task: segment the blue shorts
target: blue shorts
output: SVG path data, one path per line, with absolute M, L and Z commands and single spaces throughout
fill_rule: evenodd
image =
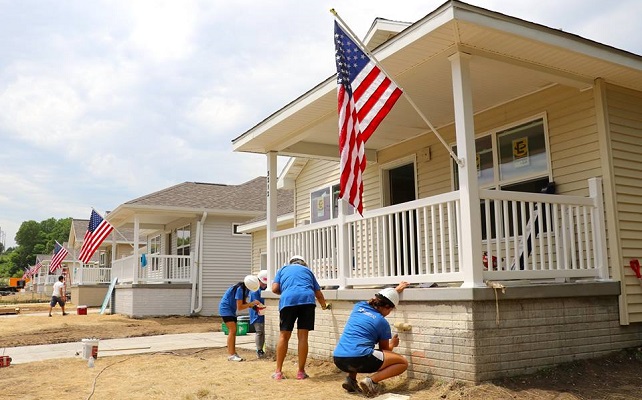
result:
M 315 312 L 316 304 L 304 304 L 306 305 L 301 305 L 285 307 L 280 310 L 280 331 L 287 331 L 291 332 L 293 331 L 295 320 L 297 323 L 297 329 L 314 330 L 315 316 Z
M 56 296 L 52 296 L 50 303 L 50 307 L 55 307 L 56 304 L 58 304 L 62 307 L 66 306 L 65 305 L 65 301 L 60 298 Z
M 371 355 L 358 357 L 333 357 L 334 363 L 341 371 L 357 373 L 370 373 L 377 372 L 383 364 L 383 352 L 376 350 Z

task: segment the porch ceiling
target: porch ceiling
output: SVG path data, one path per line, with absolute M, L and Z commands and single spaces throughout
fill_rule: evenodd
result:
M 453 123 L 454 117 L 450 56 L 458 51 L 471 54 L 470 65 L 474 112 L 477 113 L 556 84 L 571 86 L 581 90 L 590 89 L 596 78 L 603 78 L 608 82 L 642 91 L 642 57 L 622 51 L 563 32 L 458 2 L 449 2 L 402 32 L 375 50 L 375 54 L 385 69 L 407 93 L 437 129 Z M 333 76 L 232 141 L 235 151 L 262 153 L 275 151 L 282 155 L 317 158 L 338 159 L 336 96 L 336 82 Z M 430 131 L 406 99 L 402 97 L 368 142 L 369 161 L 377 161 L 369 154 Z

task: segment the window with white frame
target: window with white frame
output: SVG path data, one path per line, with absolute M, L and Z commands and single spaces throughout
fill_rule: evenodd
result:
M 323 221 L 338 217 L 339 208 L 339 201 L 340 185 L 336 183 L 335 185 L 323 187 L 311 192 L 310 197 L 310 215 L 312 223 Z M 354 209 L 352 206 L 348 206 L 348 214 L 354 213 Z
M 148 243 L 149 254 L 156 254 L 156 255 L 160 254 L 161 250 L 161 237 L 162 236 L 159 235 L 149 238 L 149 245 Z
M 550 163 L 547 148 L 547 136 L 544 117 L 540 117 L 534 120 L 496 131 L 475 139 L 476 160 L 478 183 L 480 188 L 493 189 L 516 190 L 511 187 L 517 187 L 524 191 L 532 191 L 522 185 L 531 181 L 542 181 L 546 187 L 550 173 Z M 453 161 L 455 190 L 459 189 L 458 167 Z M 542 188 L 537 188 L 537 193 Z M 455 153 L 457 148 L 453 146 Z
M 190 225 L 186 225 L 176 230 L 176 243 L 177 255 L 190 255 L 190 242 L 191 236 Z
M 479 187 L 486 189 L 539 193 L 549 186 L 550 180 L 550 162 L 547 141 L 547 129 L 544 116 L 497 130 L 476 138 L 475 143 L 477 174 Z M 453 162 L 455 190 L 459 189 L 458 166 Z M 485 224 L 485 208 L 482 200 L 482 225 Z M 495 226 L 491 227 L 492 236 L 495 236 Z M 494 208 L 492 203 L 490 207 L 492 213 Z M 484 226 L 483 232 L 487 232 Z M 452 148 L 456 151 L 456 146 Z

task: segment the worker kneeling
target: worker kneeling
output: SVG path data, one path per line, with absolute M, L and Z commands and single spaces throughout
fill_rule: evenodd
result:
M 371 300 L 358 302 L 353 309 L 333 354 L 335 366 L 348 374 L 342 387 L 349 392 L 362 392 L 369 397 L 373 397 L 380 393 L 379 382 L 401 374 L 407 370 L 408 362 L 404 356 L 392 352 L 393 348 L 399 346 L 399 338 L 397 334 L 392 337 L 390 325 L 385 319 L 399 303 L 399 294 L 408 286 L 408 282 L 402 282 L 395 288 L 387 288 L 380 291 Z M 357 373 L 374 373 L 370 376 L 357 382 Z M 378 349 L 374 348 L 378 343 Z

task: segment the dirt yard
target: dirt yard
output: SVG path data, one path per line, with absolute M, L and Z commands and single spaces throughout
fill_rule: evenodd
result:
M 98 357 L 94 368 L 88 368 L 87 362 L 79 358 L 19 364 L 0 369 L 0 399 L 39 399 L 62 398 L 66 400 L 87 399 L 180 399 L 184 400 L 215 399 L 293 399 L 359 399 L 359 395 L 346 393 L 340 386 L 344 375 L 328 362 L 310 360 L 307 370 L 311 378 L 301 382 L 291 378 L 279 383 L 270 379 L 275 359 L 257 360 L 251 351 L 239 349 L 239 353 L 248 360 L 240 363 L 227 362 L 225 349 L 194 349 L 178 351 L 128 356 Z M 473 386 L 458 382 L 420 381 L 401 377 L 385 382 L 385 393 L 395 393 L 415 399 L 479 400 L 494 399 L 542 400 L 604 399 L 617 400 L 642 398 L 642 349 L 633 349 L 598 360 L 581 361 L 526 376 Z M 49 319 L 46 305 L 20 305 L 21 311 L 17 317 L 0 316 L 0 354 L 10 355 L 13 346 L 79 341 L 85 337 L 114 338 L 187 332 L 212 332 L 220 330 L 220 318 L 203 318 L 173 317 L 167 318 L 132 319 L 117 315 L 101 315 L 94 313 L 80 316 L 75 313 L 62 317 L 58 308 Z M 289 356 L 284 367 L 285 376 L 292 378 L 296 371 L 296 358 Z

